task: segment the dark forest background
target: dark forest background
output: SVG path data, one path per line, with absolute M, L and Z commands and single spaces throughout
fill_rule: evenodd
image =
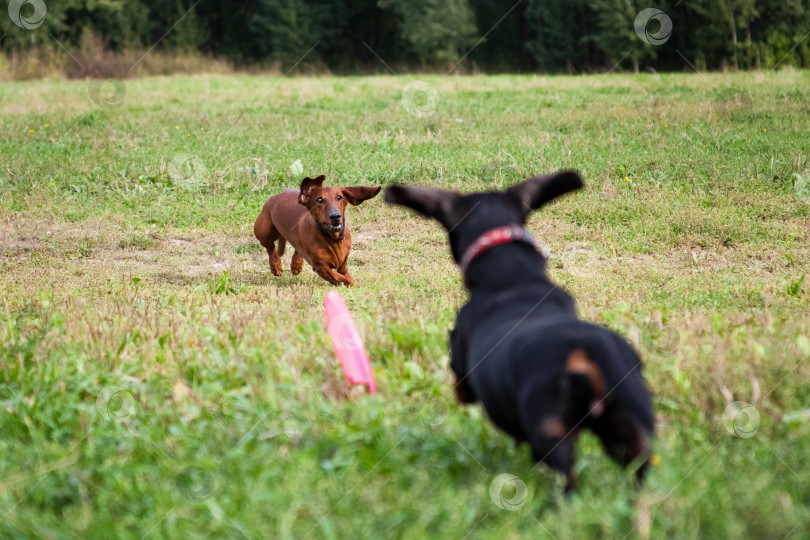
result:
M 810 67 L 810 0 L 686 0 L 666 2 L 619 0 L 451 0 L 247 0 L 236 2 L 199 0 L 49 0 L 43 26 L 31 31 L 16 27 L 4 12 L 0 18 L 0 49 L 9 62 L 20 61 L 28 51 L 48 51 L 64 55 L 66 50 L 87 60 L 71 74 L 81 76 L 104 74 L 91 72 L 92 56 L 107 55 L 103 70 L 115 70 L 115 56 L 131 58 L 134 51 L 147 51 L 157 43 L 156 52 L 222 59 L 235 68 L 275 68 L 283 71 L 295 67 L 305 72 L 364 73 L 394 71 L 449 71 L 582 73 L 607 70 L 642 71 L 765 69 L 780 66 Z M 633 21 L 642 9 L 656 7 L 672 19 L 672 34 L 666 43 L 655 47 L 638 38 Z

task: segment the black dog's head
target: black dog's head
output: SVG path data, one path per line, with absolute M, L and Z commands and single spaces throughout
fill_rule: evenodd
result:
M 501 226 L 516 225 L 523 226 L 530 212 L 564 194 L 581 188 L 583 184 L 581 177 L 575 172 L 567 171 L 552 175 L 533 177 L 502 192 L 487 192 L 462 195 L 457 192 L 423 188 L 412 188 L 396 185 L 390 187 L 386 190 L 384 199 L 387 203 L 405 206 L 438 221 L 447 229 L 454 258 L 458 262 L 467 248 L 484 233 Z

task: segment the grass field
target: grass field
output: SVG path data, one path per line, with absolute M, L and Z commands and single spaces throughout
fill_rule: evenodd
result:
M 4 83 L 0 88 L 0 292 L 0 538 L 119 538 L 803 538 L 810 526 L 810 141 L 810 72 L 562 77 L 501 76 L 271 79 L 241 75 L 127 80 L 113 97 L 85 82 Z M 446 338 L 466 294 L 439 226 L 375 199 L 348 213 L 354 241 L 349 267 L 360 288 L 340 290 L 355 315 L 376 371 L 379 394 L 371 397 L 344 381 L 325 333 L 322 300 L 331 287 L 311 271 L 274 278 L 252 233 L 252 223 L 267 196 L 298 184 L 302 175 L 325 173 L 332 184 L 386 185 L 395 182 L 468 190 L 503 188 L 536 173 L 575 167 L 586 179 L 586 189 L 534 214 L 528 228 L 550 246 L 550 276 L 576 296 L 581 317 L 617 329 L 641 350 L 659 424 L 655 466 L 641 491 L 606 457 L 593 436 L 582 439 L 577 470 L 581 489 L 570 501 L 561 498 L 561 478 L 530 463 L 529 452 L 495 430 L 478 409 L 454 403 Z M 519 477 L 497 494 L 492 481 L 505 472 Z M 751 404 L 726 424 L 732 400 Z M 420 78 L 433 86 L 414 93 L 405 86 Z

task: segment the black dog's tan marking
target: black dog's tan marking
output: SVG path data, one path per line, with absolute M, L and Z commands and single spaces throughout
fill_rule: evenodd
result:
M 583 186 L 577 173 L 567 172 L 556 175 L 532 178 L 503 192 L 480 193 L 463 196 L 458 193 L 431 189 L 391 186 L 384 195 L 387 202 L 406 206 L 439 221 L 448 231 L 452 256 L 463 268 L 465 285 L 470 289 L 470 300 L 458 313 L 456 326 L 451 333 L 451 367 L 456 377 L 456 394 L 461 403 L 481 402 L 492 422 L 519 441 L 528 441 L 534 460 L 545 463 L 566 475 L 566 492 L 577 487 L 573 472 L 575 442 L 581 429 L 589 428 L 601 439 L 608 454 L 624 466 L 640 459 L 639 478 L 644 475 L 649 457 L 648 441 L 655 431 L 651 403 L 641 372 L 640 358 L 622 337 L 609 330 L 577 319 L 573 298 L 549 280 L 545 272 L 545 259 L 522 228 L 530 211 L 560 196 Z

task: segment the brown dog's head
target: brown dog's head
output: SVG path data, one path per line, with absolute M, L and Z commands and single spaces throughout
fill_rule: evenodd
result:
M 321 175 L 316 178 L 305 178 L 301 184 L 298 202 L 307 208 L 312 216 L 324 232 L 328 235 L 335 238 L 342 238 L 345 232 L 345 208 L 347 203 L 357 206 L 363 202 L 376 196 L 380 191 L 382 187 L 322 187 L 325 177 Z

